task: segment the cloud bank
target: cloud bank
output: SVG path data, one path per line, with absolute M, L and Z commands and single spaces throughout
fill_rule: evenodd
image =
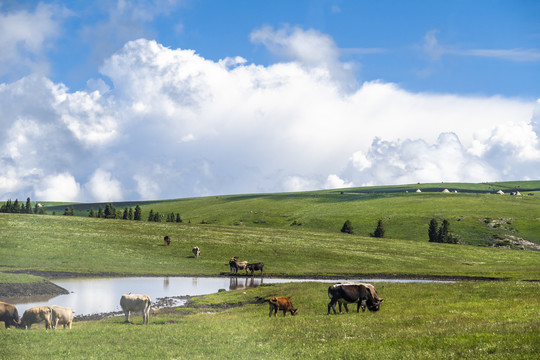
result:
M 281 62 L 266 66 L 251 64 L 240 56 L 214 61 L 203 58 L 192 50 L 167 48 L 154 41 L 142 39 L 129 42 L 103 63 L 99 71 L 111 86 L 100 79 L 89 79 L 87 90 L 75 92 L 40 75 L 28 76 L 0 86 L 0 128 L 5 129 L 0 144 L 0 199 L 30 196 L 35 200 L 80 201 L 106 201 L 168 198 L 239 193 L 294 191 L 367 185 L 451 181 L 490 181 L 540 178 L 540 102 L 524 99 L 407 92 L 396 84 L 380 81 L 359 83 L 351 82 L 353 66 L 340 61 L 336 45 L 330 37 L 312 30 L 293 28 L 277 29 L 264 27 L 253 32 L 250 39 L 281 56 Z M 305 44 L 316 44 L 317 54 L 313 53 Z

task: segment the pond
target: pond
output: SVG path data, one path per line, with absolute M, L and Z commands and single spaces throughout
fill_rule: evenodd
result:
M 26 298 L 10 299 L 16 305 L 21 316 L 27 308 L 45 305 L 49 306 L 56 305 L 75 309 L 77 316 L 121 311 L 119 303 L 121 295 L 126 293 L 141 294 L 146 294 L 151 297 L 153 304 L 160 298 L 174 298 L 174 303 L 168 305 L 179 306 L 187 301 L 179 297 L 202 295 L 215 293 L 222 289 L 227 290 L 233 290 L 259 286 L 263 283 L 268 284 L 275 283 L 317 281 L 333 283 L 351 281 L 378 282 L 382 281 L 391 282 L 434 282 L 423 280 L 375 279 L 364 280 L 360 279 L 322 280 L 316 279 L 294 279 L 247 277 L 124 277 L 120 278 L 79 278 L 53 280 L 54 283 L 70 292 L 66 295 L 61 295 L 48 299 L 32 299 Z

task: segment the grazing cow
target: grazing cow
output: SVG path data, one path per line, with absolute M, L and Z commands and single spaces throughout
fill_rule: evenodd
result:
M 74 316 L 73 317 L 74 310 L 70 308 L 66 308 L 55 305 L 51 306 L 52 314 L 52 329 L 56 329 L 58 325 L 63 325 L 65 330 L 67 324 L 69 329 L 71 329 Z
M 235 264 L 236 261 L 238 261 L 238 256 L 235 256 L 233 257 L 229 260 L 230 272 L 232 272 L 236 269 Z
M 4 321 L 5 325 L 5 328 L 10 328 L 11 325 L 16 326 L 18 326 L 20 322 L 20 317 L 19 319 L 18 311 L 15 305 L 3 302 L 0 302 L 0 321 Z
M 51 328 L 52 318 L 52 311 L 50 307 L 46 306 L 37 306 L 39 307 L 34 307 L 26 310 L 23 315 L 21 319 L 21 327 L 25 329 L 30 329 L 32 324 L 42 322 L 40 321 L 45 321 L 45 328 L 47 329 Z
M 251 271 L 251 275 L 254 276 L 254 271 L 261 271 L 261 276 L 263 276 L 263 273 L 264 263 L 260 262 L 258 263 L 248 263 L 246 267 L 246 273 L 248 269 L 249 270 Z
M 239 263 L 237 259 L 238 258 L 234 259 L 232 263 L 229 264 L 234 266 L 234 274 L 238 274 L 238 270 L 245 270 L 247 276 L 248 271 L 247 267 L 248 263 L 247 261 L 240 262 Z
M 297 315 L 298 309 L 293 307 L 291 300 L 287 297 L 272 297 L 269 301 L 269 307 L 270 309 L 269 316 L 270 318 L 272 316 L 272 312 L 274 312 L 274 316 L 277 316 L 277 312 L 278 310 L 282 310 L 285 318 L 287 311 L 289 311 L 293 316 Z
M 379 298 L 373 286 L 369 284 L 342 284 L 338 283 L 333 285 L 328 288 L 328 295 L 331 300 L 328 306 L 328 314 L 330 314 L 331 307 L 336 314 L 335 303 L 339 301 L 340 307 L 340 313 L 341 311 L 341 303 L 345 304 L 348 303 L 357 303 L 357 311 L 358 313 L 361 306 L 364 312 L 365 311 L 364 302 L 369 311 L 376 311 L 380 310 L 380 305 L 384 299 Z M 348 311 L 347 307 L 345 306 L 346 310 Z
M 143 318 L 143 324 L 148 324 L 150 308 L 151 306 L 151 300 L 148 295 L 128 294 L 123 294 L 120 300 L 120 304 L 125 314 L 126 320 L 125 322 L 129 322 L 129 318 L 130 312 L 142 312 Z
M 372 284 L 355 282 L 356 283 L 342 283 L 345 285 L 362 285 L 366 287 L 371 294 L 371 296 L 375 299 L 382 301 L 383 300 L 379 298 L 375 288 Z M 339 307 L 339 311 L 341 314 L 342 310 L 342 305 L 343 305 L 347 313 L 348 311 L 347 302 L 343 299 L 340 298 L 338 301 Z M 365 311 L 366 307 L 366 300 L 362 300 L 360 304 L 361 307 L 363 312 Z
M 192 252 L 196 258 L 200 257 L 200 251 L 199 247 L 195 246 L 194 248 L 193 246 Z
M 167 246 L 169 246 L 171 241 L 171 239 L 168 235 L 164 237 L 164 241 Z

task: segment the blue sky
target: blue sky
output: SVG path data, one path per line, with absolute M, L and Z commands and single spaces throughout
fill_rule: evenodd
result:
M 0 199 L 31 196 L 45 200 L 98 201 L 184 197 L 230 193 L 291 191 L 410 182 L 519 180 L 540 178 L 539 114 L 540 82 L 540 2 L 534 1 L 166 1 L 148 1 L 20 1 L 0 1 L 0 124 L 5 132 L 0 141 L 0 164 L 5 170 L 0 177 Z

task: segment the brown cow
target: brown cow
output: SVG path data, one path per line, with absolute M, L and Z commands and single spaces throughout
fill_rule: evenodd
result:
M 74 310 L 70 308 L 66 308 L 55 305 L 51 306 L 52 314 L 52 329 L 56 329 L 59 324 L 63 326 L 65 330 L 67 324 L 70 330 L 71 329 L 74 316 L 73 317 Z
M 260 262 L 258 263 L 248 263 L 246 267 L 246 273 L 249 269 L 251 271 L 251 275 L 254 276 L 254 271 L 261 271 L 261 276 L 263 276 L 263 273 L 264 263 Z
M 5 328 L 10 328 L 11 325 L 16 326 L 18 326 L 20 322 L 20 317 L 19 319 L 18 311 L 15 305 L 3 302 L 0 302 L 0 321 L 4 321 L 5 325 Z
M 357 311 L 358 313 L 361 306 L 364 312 L 365 311 L 364 302 L 369 311 L 376 311 L 380 310 L 380 305 L 384 299 L 379 298 L 374 287 L 370 284 L 343 284 L 339 283 L 333 285 L 328 288 L 328 295 L 331 300 L 328 306 L 328 314 L 330 314 L 330 309 L 333 309 L 335 315 L 336 312 L 335 305 L 337 301 L 340 305 L 340 313 L 341 311 L 341 303 L 345 304 L 348 303 L 357 303 Z M 348 311 L 347 307 L 345 306 L 346 310 Z
M 45 328 L 47 329 L 51 328 L 52 318 L 52 311 L 50 307 L 46 306 L 38 306 L 26 310 L 23 315 L 21 321 L 21 327 L 25 329 L 30 329 L 32 324 L 41 322 L 45 320 Z
M 164 237 L 164 241 L 167 246 L 169 246 L 171 241 L 171 239 L 168 235 Z
M 291 300 L 287 297 L 272 297 L 269 301 L 269 305 L 270 309 L 269 316 L 270 318 L 272 316 L 272 312 L 274 312 L 274 316 L 277 316 L 277 312 L 278 310 L 282 310 L 285 318 L 287 311 L 290 311 L 292 315 L 293 316 L 297 315 L 298 309 L 293 307 Z

